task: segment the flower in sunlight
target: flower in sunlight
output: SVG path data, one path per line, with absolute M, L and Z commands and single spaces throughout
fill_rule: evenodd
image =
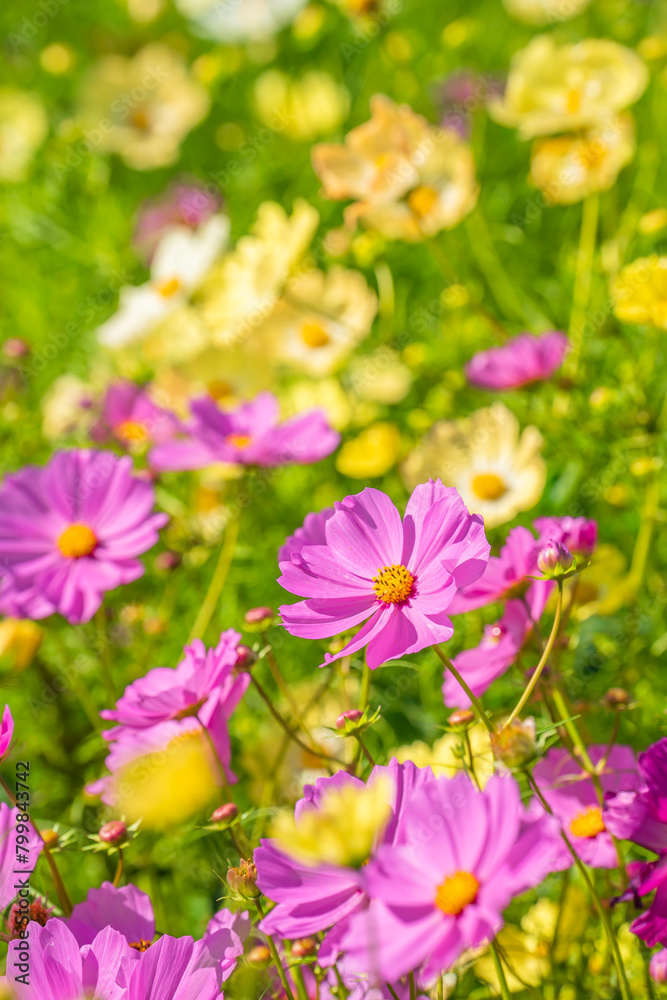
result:
M 22 670 L 30 664 L 44 637 L 43 629 L 28 619 L 20 619 L 6 618 L 0 622 L 0 668 L 7 668 L 18 671 Z
M 90 431 L 91 438 L 99 444 L 114 440 L 131 452 L 142 452 L 150 443 L 167 440 L 173 436 L 179 425 L 174 415 L 156 405 L 147 391 L 134 383 L 126 380 L 117 380 L 109 386 L 101 403 L 99 419 Z
M 170 230 L 177 226 L 186 227 L 196 230 L 221 210 L 222 199 L 219 193 L 196 181 L 186 178 L 173 183 L 156 197 L 148 199 L 140 205 L 134 229 L 133 244 L 145 257 L 149 262 L 162 238 Z
M 309 70 L 299 78 L 293 79 L 278 69 L 271 69 L 260 75 L 254 86 L 254 99 L 259 117 L 267 125 L 277 131 L 283 131 L 291 138 L 302 141 L 328 134 L 336 130 L 347 115 L 350 99 L 348 91 L 327 72 L 316 69 Z
M 503 403 L 495 402 L 489 407 L 474 412 L 470 417 L 436 423 L 403 463 L 401 472 L 408 489 L 430 476 L 440 476 L 445 484 L 456 488 L 470 510 L 482 516 L 487 527 L 493 527 L 511 520 L 520 512 L 532 508 L 541 497 L 546 479 L 546 466 L 541 454 L 543 439 L 536 426 L 528 426 L 521 433 L 517 418 Z
M 635 135 L 634 122 L 630 114 L 621 114 L 606 122 L 579 134 L 551 137 L 535 142 L 531 155 L 530 179 L 544 194 L 547 201 L 553 204 L 572 204 L 582 200 L 591 193 L 605 191 L 613 187 L 621 169 L 629 163 L 635 152 Z
M 519 388 L 532 383 L 550 378 L 561 365 L 569 346 L 567 336 L 560 331 L 549 331 L 537 336 L 526 333 L 520 334 L 504 344 L 475 354 L 465 367 L 466 376 L 469 383 L 478 387 L 490 390 L 502 390 Z
M 663 330 L 667 330 L 667 256 L 652 255 L 644 258 L 638 258 L 622 269 L 612 282 L 611 291 L 615 316 L 624 323 L 633 324 L 648 324 Z
M 419 767 L 430 767 L 436 777 L 445 776 L 449 778 L 471 766 L 463 736 L 456 733 L 447 733 L 435 741 L 432 746 L 422 741 L 416 741 L 412 744 L 401 747 L 395 751 L 394 755 L 399 762 L 413 761 Z M 482 723 L 476 723 L 467 730 L 472 752 L 472 761 L 478 782 L 483 788 L 494 772 L 494 760 L 488 731 Z
M 190 130 L 207 115 L 210 105 L 209 93 L 192 78 L 180 54 L 163 43 L 148 44 L 131 59 L 116 53 L 104 56 L 90 71 L 84 81 L 81 96 L 81 124 L 93 149 L 103 153 L 110 152 L 119 154 L 128 166 L 140 170 L 150 170 L 170 165 L 177 159 L 181 143 Z
M 520 21 L 532 25 L 539 26 L 567 20 L 578 15 L 588 6 L 591 0 L 569 0 L 565 3 L 561 0 L 503 0 L 503 4 L 510 15 Z
M 272 38 L 282 27 L 290 23 L 305 4 L 306 0 L 235 0 L 235 2 L 221 4 L 218 0 L 176 0 L 176 6 L 183 15 L 192 20 L 196 33 L 228 45 L 257 41 L 262 42 Z
M 646 66 L 635 52 L 609 39 L 585 39 L 573 44 L 560 45 L 552 35 L 539 35 L 513 57 L 504 95 L 489 101 L 489 113 L 499 124 L 517 128 L 522 139 L 594 127 L 609 121 L 616 113 L 634 103 L 642 94 L 647 84 L 648 74 Z
M 347 477 L 363 479 L 384 475 L 389 469 L 393 467 L 398 459 L 401 439 L 399 429 L 394 423 L 378 422 L 364 429 L 359 436 L 343 444 L 336 458 L 336 469 Z
M 45 108 L 39 99 L 31 93 L 15 89 L 3 88 L 0 91 L 0 149 L 3 153 L 0 157 L 0 181 L 17 183 L 25 180 L 34 154 L 44 140 L 48 131 L 48 120 Z

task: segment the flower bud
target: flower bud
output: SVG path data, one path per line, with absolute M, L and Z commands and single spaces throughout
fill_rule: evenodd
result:
M 609 709 L 621 709 L 627 707 L 630 701 L 630 696 L 628 692 L 619 687 L 615 687 L 608 690 L 602 698 L 602 702 L 605 707 Z
M 255 656 L 252 650 L 247 645 L 239 644 L 237 648 L 237 658 L 235 666 L 237 670 L 246 670 L 251 667 L 255 660 Z
M 9 338 L 2 343 L 2 352 L 5 357 L 12 360 L 24 357 L 30 353 L 30 347 L 27 342 L 19 338 Z
M 255 965 L 263 965 L 268 964 L 271 958 L 270 951 L 266 945 L 257 945 L 248 952 L 247 957 L 248 962 Z
M 571 567 L 573 563 L 573 558 L 569 550 L 565 545 L 554 540 L 550 540 L 543 545 L 537 557 L 537 567 L 542 574 L 547 577 L 552 577 L 560 575 Z
M 317 947 L 316 939 L 308 937 L 293 942 L 291 949 L 292 956 L 299 958 L 305 957 L 313 953 Z
M 168 550 L 158 554 L 155 559 L 155 568 L 160 572 L 170 572 L 179 567 L 182 561 L 181 555 L 174 551 Z
M 667 982 L 667 949 L 663 948 L 653 955 L 650 960 L 649 967 L 649 972 L 651 977 L 656 983 L 663 984 Z
M 238 815 L 239 810 L 235 803 L 231 802 L 228 802 L 221 805 L 215 809 L 211 816 L 211 820 L 214 822 L 230 822 Z
M 245 614 L 244 618 L 246 625 L 256 628 L 263 628 L 268 626 L 273 620 L 275 616 L 273 609 L 267 606 L 259 606 L 248 610 Z
M 227 881 L 230 888 L 234 891 L 247 898 L 258 898 L 261 894 L 256 884 L 257 872 L 255 864 L 252 861 L 241 859 L 237 867 L 230 867 L 227 873 Z
M 475 715 L 473 711 L 469 709 L 457 709 L 448 716 L 448 723 L 454 727 L 466 727 L 475 722 Z
M 341 729 L 345 728 L 346 722 L 358 722 L 363 716 L 363 711 L 357 709 L 353 709 L 344 712 L 339 715 L 336 721 L 336 728 Z
M 518 768 L 526 766 L 536 757 L 537 749 L 535 738 L 535 724 L 533 718 L 523 722 L 519 719 L 515 719 L 509 726 L 504 726 L 490 735 L 490 740 L 494 758 L 509 768 Z
M 51 850 L 57 847 L 59 842 L 59 838 L 57 832 L 51 829 L 44 830 L 40 830 L 39 833 L 47 849 Z
M 100 828 L 98 835 L 101 841 L 108 844 L 114 845 L 123 840 L 127 833 L 127 827 L 125 823 L 121 821 L 109 821 Z

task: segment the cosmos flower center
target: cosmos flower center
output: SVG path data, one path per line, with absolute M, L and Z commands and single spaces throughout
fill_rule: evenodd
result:
M 163 298 L 167 299 L 172 297 L 179 292 L 182 286 L 180 279 L 176 276 L 156 282 L 156 288 L 158 292 Z
M 129 946 L 134 949 L 140 952 L 144 952 L 151 946 L 151 942 L 144 939 L 140 939 L 135 942 L 129 942 Z
M 232 395 L 232 387 L 229 383 L 222 380 L 213 380 L 207 384 L 207 390 L 209 395 L 215 400 L 219 400 L 224 399 Z
M 330 337 L 326 330 L 319 324 L 312 322 L 307 322 L 302 325 L 301 335 L 304 342 L 308 347 L 319 348 L 326 346 L 330 341 Z
M 431 211 L 438 200 L 438 192 L 433 188 L 429 186 L 419 186 L 410 192 L 407 199 L 410 208 L 415 215 L 420 218 L 424 217 Z
M 373 590 L 378 599 L 388 604 L 396 604 L 407 600 L 412 594 L 415 579 L 403 564 L 394 564 L 379 568 L 377 574 L 373 579 Z
M 472 482 L 472 487 L 473 491 L 479 499 L 486 500 L 496 500 L 501 498 L 507 490 L 506 485 L 500 476 L 493 473 L 488 473 L 475 476 Z
M 480 887 L 480 883 L 473 874 L 465 871 L 458 871 L 453 875 L 446 878 L 437 888 L 435 904 L 441 911 L 450 916 L 457 916 L 469 905 L 476 900 Z
M 593 806 L 578 814 L 572 820 L 570 824 L 570 832 L 575 836 L 587 838 L 593 838 L 606 829 L 600 808 Z
M 148 433 L 144 424 L 138 421 L 126 420 L 115 426 L 114 431 L 115 435 L 124 442 L 133 443 L 137 443 L 146 441 L 148 437 Z
M 225 438 L 227 444 L 239 449 L 245 449 L 251 444 L 252 440 L 251 436 L 247 435 L 233 433 L 228 435 Z
M 96 536 L 90 527 L 81 523 L 76 523 L 69 526 L 59 537 L 57 541 L 58 548 L 63 555 L 69 558 L 79 558 L 90 555 L 97 545 L 98 541 Z
M 582 97 L 581 92 L 578 88 L 574 87 L 568 91 L 566 99 L 566 107 L 568 113 L 575 113 L 580 110 Z
M 148 115 L 145 109 L 140 107 L 133 111 L 131 118 L 131 122 L 134 127 L 140 130 L 144 131 L 148 130 L 149 124 L 149 120 Z

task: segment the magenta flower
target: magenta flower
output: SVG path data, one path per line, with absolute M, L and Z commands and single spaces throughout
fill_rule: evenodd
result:
M 494 680 L 506 672 L 515 660 L 533 626 L 526 607 L 521 600 L 514 599 L 507 602 L 502 618 L 494 624 L 485 626 L 483 636 L 478 646 L 462 651 L 453 658 L 453 664 L 476 696 L 484 694 Z M 471 704 L 469 698 L 449 670 L 444 670 L 443 697 L 447 707 L 469 708 Z
M 537 336 L 527 333 L 521 333 L 505 344 L 476 354 L 464 368 L 469 383 L 484 389 L 493 390 L 515 389 L 534 382 L 548 379 L 562 364 L 569 345 L 566 335 L 559 331 L 550 331 Z
M 598 527 L 596 521 L 580 517 L 565 517 L 544 517 L 536 519 L 533 523 L 534 527 L 539 533 L 538 546 L 552 539 L 562 544 L 572 553 L 576 556 L 590 557 L 597 546 Z
M 482 793 L 477 791 L 467 777 L 461 773 L 452 779 L 440 778 L 429 783 L 413 796 L 405 813 L 402 844 L 382 845 L 364 871 L 371 902 L 369 908 L 354 915 L 342 939 L 345 972 L 366 973 L 372 982 L 391 982 L 417 969 L 426 982 L 450 967 L 468 948 L 478 948 L 495 936 L 503 925 L 502 913 L 514 896 L 539 883 L 552 868 L 558 827 L 550 816 L 522 808 L 519 787 L 512 777 L 493 776 Z
M 154 447 L 149 455 L 149 463 L 159 471 L 178 471 L 204 468 L 212 464 L 220 462 L 269 467 L 290 464 L 309 464 L 320 460 L 332 453 L 340 443 L 340 435 L 330 427 L 322 410 L 310 410 L 280 423 L 278 401 L 270 392 L 264 392 L 232 411 L 222 411 L 210 397 L 203 397 L 191 402 L 192 419 L 183 426 L 184 438 Z
M 642 780 L 636 782 L 633 790 L 622 791 L 605 804 L 604 819 L 609 830 L 618 838 L 630 840 L 655 853 L 667 852 L 667 738 L 662 738 L 638 756 L 637 769 Z
M 278 562 L 282 569 L 282 563 L 301 562 L 300 557 L 301 550 L 307 545 L 326 545 L 326 539 L 325 526 L 327 522 L 335 513 L 335 509 L 331 507 L 317 513 L 312 512 L 307 515 L 302 526 L 296 529 L 293 535 L 288 537 L 278 553 Z
M 228 721 L 250 682 L 249 673 L 235 673 L 241 634 L 230 629 L 222 633 L 217 647 L 208 649 L 199 638 L 184 648 L 184 658 L 176 668 L 156 667 L 129 685 L 118 701 L 115 709 L 101 711 L 101 717 L 119 724 L 103 733 L 104 739 L 115 740 L 127 735 L 129 731 L 145 729 L 161 722 L 196 716 L 207 725 L 213 714 Z
M 0 592 L 0 612 L 16 617 L 44 618 L 57 611 L 72 624 L 87 622 L 101 605 L 104 593 L 139 578 L 145 570 L 137 558 L 158 541 L 158 529 L 167 522 L 167 515 L 153 512 L 154 492 L 151 484 L 132 475 L 132 459 L 94 450 L 75 450 L 55 454 L 45 467 L 28 466 L 6 477 L 0 488 L 0 576 L 5 577 Z
M 253 855 L 258 874 L 257 883 L 262 892 L 277 903 L 260 925 L 264 932 L 294 939 L 334 927 L 334 931 L 324 943 L 320 952 L 320 962 L 326 953 L 335 958 L 339 938 L 348 917 L 365 903 L 365 869 L 331 864 L 307 865 L 283 853 L 272 840 L 263 840 Z M 393 793 L 390 817 L 381 834 L 382 843 L 404 842 L 403 825 L 413 794 L 435 778 L 430 768 L 417 768 L 411 761 L 400 765 L 393 759 L 388 766 L 376 766 L 371 773 L 369 784 L 381 777 L 389 777 Z M 320 778 L 315 784 L 304 788 L 304 798 L 296 804 L 296 818 L 305 810 L 319 809 L 324 793 L 350 783 L 362 787 L 365 783 L 341 770 L 332 777 Z
M 533 770 L 533 777 L 579 856 L 587 865 L 598 868 L 615 868 L 618 863 L 618 856 L 610 833 L 607 828 L 597 789 L 591 778 L 565 749 L 551 748 Z M 636 788 L 639 781 L 634 752 L 630 747 L 617 745 L 611 749 L 599 779 L 603 794 L 607 796 Z M 605 758 L 607 748 L 603 746 L 591 746 L 588 751 L 592 763 L 596 765 Z M 569 867 L 571 856 L 563 843 L 562 867 Z
M 335 513 L 324 523 L 325 545 L 306 544 L 299 550 L 292 551 L 291 562 L 282 562 L 279 583 L 287 590 L 307 599 L 280 609 L 285 626 L 291 634 L 318 640 L 338 634 L 366 622 L 354 638 L 336 655 L 325 655 L 327 663 L 367 646 L 367 664 L 373 669 L 385 662 L 452 638 L 453 627 L 447 613 L 458 588 L 473 584 L 485 571 L 490 550 L 480 516 L 470 514 L 456 490 L 431 480 L 415 489 L 407 504 L 403 521 L 391 500 L 379 490 L 369 488 L 334 505 Z
M 103 400 L 100 417 L 91 430 L 91 438 L 99 445 L 115 440 L 127 449 L 137 449 L 153 443 L 162 443 L 172 438 L 181 424 L 172 413 L 156 405 L 144 389 L 129 381 L 119 380 L 109 387 Z
M 649 969 L 650 975 L 653 980 L 659 984 L 663 984 L 667 982 L 667 949 L 663 948 L 650 958 Z
M 155 936 L 155 920 L 151 901 L 147 894 L 132 885 L 116 887 L 110 882 L 106 881 L 98 888 L 90 888 L 85 901 L 75 905 L 70 916 L 65 922 L 81 947 L 91 944 L 99 932 L 109 927 L 121 934 L 130 945 L 136 946 L 137 950 L 142 951 L 151 944 Z
M 17 850 L 17 834 L 16 830 L 20 809 L 11 807 L 4 802 L 0 802 L 0 910 L 4 910 L 17 896 L 17 880 L 33 871 L 44 842 L 33 829 L 29 828 L 27 846 L 21 851 Z M 17 860 L 19 852 L 25 861 Z
M 0 726 L 0 761 L 4 760 L 9 751 L 13 737 L 14 729 L 14 723 L 10 708 L 7 703 L 4 709 Z
M 451 614 L 457 614 L 480 608 L 497 601 L 523 597 L 531 612 L 532 619 L 536 621 L 540 618 L 554 585 L 551 581 L 532 580 L 531 577 L 540 575 L 537 565 L 539 546 L 529 529 L 519 526 L 511 530 L 498 556 L 490 556 L 485 573 L 475 581 L 463 587 L 455 597 L 449 609 Z

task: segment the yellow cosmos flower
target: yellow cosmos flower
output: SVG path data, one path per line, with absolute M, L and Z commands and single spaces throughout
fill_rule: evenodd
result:
M 520 512 L 532 508 L 541 497 L 546 479 L 546 466 L 540 452 L 544 441 L 537 428 L 529 425 L 521 433 L 517 418 L 504 404 L 497 402 L 463 419 L 438 422 L 408 457 L 402 468 L 403 479 L 410 490 L 430 477 L 440 477 L 445 484 L 456 488 L 471 512 L 482 515 L 487 529 L 508 522 Z
M 624 322 L 634 324 L 649 324 L 663 330 L 667 330 L 667 257 L 653 255 L 649 257 L 636 259 L 622 270 L 612 283 L 611 291 L 616 318 Z
M 435 127 L 406 105 L 398 105 L 383 95 L 375 95 L 371 100 L 371 120 L 348 133 L 344 144 L 322 144 L 314 147 L 312 155 L 314 169 L 323 184 L 325 196 L 335 199 L 355 199 L 345 212 L 346 224 L 353 228 L 359 221 L 390 239 L 418 240 L 457 225 L 475 206 L 478 191 L 472 154 L 469 147 L 454 130 Z
M 325 790 L 318 808 L 304 808 L 296 819 L 291 811 L 280 813 L 274 821 L 271 832 L 283 852 L 308 865 L 317 865 L 323 863 L 359 867 L 366 861 L 391 814 L 390 800 L 392 793 L 390 780 L 382 777 L 367 786 L 349 783 Z
M 24 180 L 35 152 L 42 143 L 48 131 L 48 120 L 44 107 L 38 98 L 27 92 L 6 88 L 2 88 L 0 92 L 0 181 L 19 182 Z
M 400 446 L 400 432 L 393 423 L 377 423 L 367 428 L 355 439 L 345 442 L 339 451 L 336 460 L 336 469 L 347 477 L 362 479 L 383 475 L 397 462 Z
M 81 122 L 86 140 L 95 150 L 118 153 L 129 167 L 140 170 L 154 169 L 169 165 L 177 159 L 181 142 L 191 129 L 205 117 L 210 107 L 209 93 L 192 78 L 181 56 L 169 47 L 156 43 L 145 46 L 131 59 L 115 54 L 104 57 L 87 76 L 82 91 Z
M 409 391 L 413 378 L 410 369 L 402 363 L 397 352 L 385 345 L 368 355 L 352 359 L 348 371 L 346 382 L 359 399 L 370 402 L 390 405 L 401 401 Z
M 518 20 L 531 25 L 541 25 L 568 20 L 582 12 L 592 0 L 549 0 L 503 0 L 503 4 L 510 15 Z
M 43 630 L 35 623 L 28 619 L 20 620 L 7 618 L 0 622 L 0 664 L 14 670 L 20 671 L 29 665 L 41 643 L 44 635 Z
M 311 70 L 298 79 L 293 79 L 278 70 L 269 70 L 261 75 L 255 83 L 254 91 L 255 105 L 260 119 L 271 128 L 297 140 L 305 140 L 328 134 L 336 130 L 348 113 L 350 99 L 347 90 L 324 71 Z
M 536 38 L 513 57 L 504 95 L 491 101 L 488 108 L 492 117 L 501 124 L 519 129 L 520 136 L 524 139 L 599 125 L 636 101 L 644 91 L 648 78 L 646 66 L 635 52 L 607 39 L 586 39 L 573 45 L 558 45 L 553 37 L 545 35 Z
M 329 424 L 340 431 L 348 426 L 352 417 L 353 402 L 336 377 L 321 379 L 302 379 L 292 383 L 281 397 L 281 412 L 287 418 L 304 411 L 319 407 L 325 411 Z
M 536 142 L 532 151 L 530 179 L 545 194 L 547 201 L 556 204 L 572 204 L 581 200 L 591 193 L 607 190 L 613 186 L 621 169 L 632 159 L 635 151 L 634 121 L 628 113 L 617 116 L 606 124 L 577 134 L 546 139 Z
M 395 750 L 394 755 L 401 764 L 409 760 L 421 767 L 430 767 L 437 778 L 443 776 L 451 778 L 464 768 L 464 758 L 469 767 L 469 759 L 462 734 L 449 733 L 436 740 L 432 747 L 420 740 Z M 479 782 L 482 788 L 494 773 L 494 760 L 488 732 L 481 723 L 477 723 L 468 730 L 472 752 L 473 765 Z

